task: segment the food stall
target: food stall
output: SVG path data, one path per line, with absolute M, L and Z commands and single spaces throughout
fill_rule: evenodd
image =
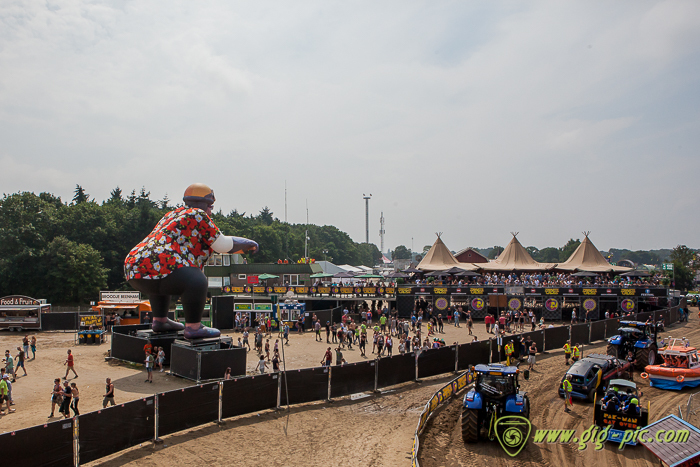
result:
M 41 314 L 50 312 L 52 306 L 46 303 L 46 300 L 40 300 L 29 297 L 18 295 L 13 295 L 0 298 L 0 329 L 6 329 L 19 331 L 27 329 L 41 329 Z
M 103 316 L 108 317 L 113 314 L 119 315 L 121 319 L 121 325 L 140 324 L 142 312 L 146 313 L 151 311 L 150 301 L 146 300 L 141 300 L 141 296 L 140 292 L 133 291 L 102 291 L 100 294 L 100 300 L 96 305 L 92 306 L 92 311 Z

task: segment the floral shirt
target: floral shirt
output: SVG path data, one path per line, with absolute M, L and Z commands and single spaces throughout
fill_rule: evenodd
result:
M 202 209 L 186 207 L 176 209 L 166 214 L 147 237 L 130 251 L 126 258 L 124 267 L 126 279 L 162 279 L 176 269 L 184 267 L 197 267 L 201 269 L 206 263 L 211 254 L 211 246 L 222 233 Z

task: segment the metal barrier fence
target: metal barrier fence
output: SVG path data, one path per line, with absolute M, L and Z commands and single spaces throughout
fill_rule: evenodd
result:
M 468 386 L 472 383 L 472 377 L 471 373 L 464 373 L 459 376 L 438 390 L 430 399 L 426 404 L 420 416 L 414 435 L 414 439 L 412 451 L 412 467 L 419 467 L 418 455 L 420 444 L 419 437 L 423 430 L 429 418 L 435 410 L 446 402 L 450 400 L 459 392 Z
M 72 419 L 0 434 L 0 446 L 29 446 L 21 451 L 27 454 L 13 460 L 14 466 L 74 466 L 110 455 L 151 439 L 227 418 L 298 403 L 327 400 L 360 392 L 377 391 L 382 388 L 441 374 L 445 374 L 467 369 L 469 365 L 502 361 L 503 351 L 494 338 L 486 340 L 379 358 L 369 361 L 324 368 L 310 368 L 238 378 L 232 380 L 201 384 L 163 393 L 77 416 Z M 569 325 L 509 336 L 501 341 L 504 345 L 509 339 L 518 344 L 521 336 L 530 338 L 536 343 L 538 351 L 559 349 L 573 331 Z M 585 344 L 589 343 L 590 330 L 587 323 L 577 334 Z M 655 312 L 664 316 L 678 316 L 672 309 Z M 605 336 L 611 323 L 616 328 L 619 320 L 606 320 Z M 438 404 L 442 402 L 440 397 L 431 399 L 428 407 Z M 443 398 L 448 396 L 446 386 L 442 390 Z M 32 449 L 39 444 L 43 449 Z M 190 408 L 183 412 L 182 407 Z

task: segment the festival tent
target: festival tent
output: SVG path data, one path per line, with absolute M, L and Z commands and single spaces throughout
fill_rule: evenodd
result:
M 564 271 L 610 272 L 628 272 L 634 270 L 631 268 L 611 265 L 589 239 L 588 236 L 589 232 L 584 232 L 585 239 L 566 261 L 557 265 L 556 269 Z
M 446 270 L 455 267 L 465 270 L 473 270 L 477 267 L 470 263 L 459 263 L 448 249 L 440 238 L 440 234 L 436 234 L 437 238 L 432 247 L 418 265 L 417 269 L 424 271 L 437 271 Z
M 552 269 L 555 265 L 550 263 L 540 263 L 534 260 L 527 251 L 517 239 L 517 232 L 515 232 L 511 241 L 500 255 L 494 260 L 488 263 L 479 263 L 475 266 L 486 271 L 539 271 Z

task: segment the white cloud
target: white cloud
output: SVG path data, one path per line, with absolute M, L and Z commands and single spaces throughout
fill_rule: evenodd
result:
M 167 192 L 172 200 L 192 181 L 206 181 L 215 187 L 221 209 L 256 212 L 266 205 L 282 218 L 285 179 L 289 189 L 289 221 L 304 222 L 307 197 L 313 222 L 337 225 L 358 240 L 364 239 L 363 192 L 373 192 L 371 235 L 376 244 L 379 212 L 385 211 L 388 246 L 432 244 L 434 231 L 443 231 L 451 246 L 506 244 L 509 230 L 518 230 L 535 246 L 560 245 L 581 230 L 593 230 L 597 246 L 661 247 L 694 241 L 690 233 L 700 224 L 685 218 L 686 228 L 665 228 L 699 193 L 692 175 L 698 172 L 698 61 L 700 53 L 700 5 L 696 2 L 548 2 L 508 3 L 336 2 L 210 3 L 69 1 L 45 3 L 20 1 L 0 3 L 0 154 L 2 190 L 54 191 L 66 200 L 78 183 L 99 200 L 118 184 L 126 191 L 144 186 L 158 199 Z M 642 234 L 622 218 L 645 218 L 655 213 Z M 643 200 L 630 189 L 647 186 Z

